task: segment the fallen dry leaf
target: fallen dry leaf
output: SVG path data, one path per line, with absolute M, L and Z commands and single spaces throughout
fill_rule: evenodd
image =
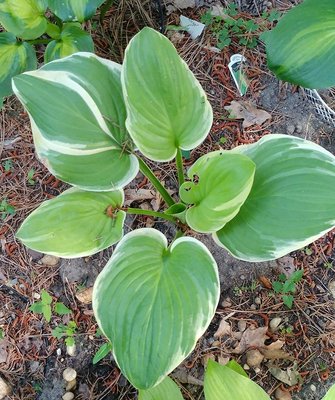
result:
M 276 340 L 278 341 L 272 343 L 269 345 L 262 348 L 259 348 L 259 351 L 263 354 L 264 358 L 269 359 L 289 359 L 293 360 L 294 358 L 288 353 L 281 349 L 285 343 L 286 342 L 284 342 L 280 340 Z
M 293 386 L 300 382 L 301 377 L 297 370 L 297 364 L 295 363 L 293 367 L 290 367 L 285 370 L 275 367 L 273 367 L 269 368 L 269 372 L 278 380 L 288 385 L 289 386 Z
M 266 277 L 264 276 L 259 276 L 258 278 L 259 282 L 263 285 L 262 286 L 268 289 L 272 289 L 272 285 L 271 281 Z
M 141 202 L 142 201 L 155 199 L 156 198 L 156 194 L 154 190 L 152 190 L 140 188 L 141 189 L 127 189 L 124 191 L 126 200 L 125 199 L 124 205 L 125 207 L 129 207 L 133 202 L 137 201 Z
M 218 328 L 216 332 L 214 333 L 214 337 L 216 338 L 221 337 L 225 335 L 230 335 L 231 333 L 231 327 L 229 323 L 224 319 L 222 319 Z
M 232 350 L 232 353 L 239 354 L 241 354 L 251 347 L 256 348 L 266 347 L 265 346 L 265 340 L 269 338 L 266 334 L 267 330 L 267 327 L 258 327 L 260 328 L 253 329 L 249 328 L 245 331 L 243 333 L 241 340 L 236 348 Z
M 242 125 L 244 129 L 253 125 L 261 125 L 267 120 L 272 118 L 270 114 L 264 110 L 259 109 L 251 103 L 246 101 L 241 100 L 239 101 L 232 101 L 229 106 L 223 107 L 230 112 L 230 117 L 237 119 L 243 119 L 243 123 Z

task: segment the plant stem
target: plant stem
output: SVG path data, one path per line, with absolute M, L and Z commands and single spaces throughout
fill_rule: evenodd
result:
M 138 158 L 139 162 L 140 170 L 150 181 L 153 185 L 158 191 L 161 195 L 164 200 L 167 204 L 168 206 L 172 206 L 175 202 L 171 196 L 167 191 L 166 189 L 156 177 L 153 172 L 147 164 L 139 157 Z
M 165 214 L 161 212 L 157 212 L 150 210 L 146 210 L 138 208 L 123 207 L 119 209 L 129 214 L 142 215 L 146 215 L 155 217 L 167 220 L 174 223 L 177 223 L 176 218 L 170 215 Z
M 176 157 L 176 161 L 178 177 L 179 186 L 181 186 L 184 182 L 184 173 L 183 168 L 182 153 L 180 148 L 178 148 L 177 151 Z
M 176 232 L 176 233 L 173 240 L 174 241 L 179 238 L 183 236 L 184 236 L 184 232 L 182 230 L 178 229 Z
M 31 40 L 27 42 L 32 45 L 37 44 L 46 44 L 50 43 L 53 39 L 34 39 L 36 40 Z

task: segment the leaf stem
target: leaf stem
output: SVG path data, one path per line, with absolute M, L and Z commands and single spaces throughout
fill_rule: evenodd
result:
M 176 218 L 170 215 L 164 214 L 166 213 L 151 211 L 153 210 L 146 210 L 138 208 L 122 207 L 121 206 L 120 210 L 124 211 L 129 214 L 141 215 L 145 215 L 159 218 L 167 220 L 176 224 L 177 224 Z
M 176 161 L 178 177 L 179 186 L 181 186 L 184 182 L 185 181 L 184 174 L 182 157 L 182 153 L 180 148 L 178 148 L 177 151 L 176 157 Z
M 153 172 L 150 168 L 144 161 L 144 160 L 139 157 L 137 157 L 139 162 L 140 170 L 150 181 L 160 194 L 169 207 L 175 204 L 175 202 L 164 186 L 162 184 L 156 177 Z
M 38 39 L 27 41 L 28 43 L 32 45 L 39 44 L 46 44 L 50 43 L 53 39 L 49 38 L 51 39 Z

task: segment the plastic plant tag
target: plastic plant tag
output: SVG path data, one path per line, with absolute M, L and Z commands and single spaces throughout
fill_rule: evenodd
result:
M 205 25 L 197 21 L 188 18 L 184 16 L 180 16 L 180 26 L 184 28 L 185 28 L 190 35 L 192 39 L 195 39 L 201 35 L 205 27 Z
M 241 96 L 244 96 L 246 93 L 248 88 L 248 84 L 247 79 L 244 74 L 242 68 L 243 64 L 246 60 L 244 56 L 239 54 L 233 54 L 230 59 L 230 64 L 229 62 L 228 67 L 233 78 L 236 86 Z

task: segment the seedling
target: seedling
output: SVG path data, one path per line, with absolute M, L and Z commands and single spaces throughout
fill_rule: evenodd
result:
M 4 339 L 5 333 L 4 335 L 4 331 L 1 327 L 0 330 L 0 340 Z
M 34 185 L 35 184 L 35 180 L 33 179 L 35 172 L 36 171 L 32 168 L 28 171 L 27 176 L 27 180 L 30 185 Z
M 106 342 L 108 343 L 105 343 L 99 348 L 94 357 L 92 362 L 95 364 L 108 355 L 112 350 L 112 345 L 110 342 Z
M 43 289 L 41 292 L 41 301 L 33 303 L 29 308 L 30 311 L 37 314 L 43 314 L 43 315 L 47 322 L 50 322 L 52 314 L 52 303 L 53 299 L 52 298 L 48 293 L 48 292 Z M 70 314 L 71 310 L 64 305 L 64 304 L 60 302 L 56 302 L 54 305 L 54 312 L 59 315 L 63 315 Z
M 296 289 L 296 285 L 302 278 L 304 271 L 302 270 L 297 270 L 288 277 L 284 274 L 280 274 L 278 277 L 279 280 L 272 283 L 273 288 L 276 293 L 280 294 L 285 305 L 291 310 L 293 304 L 294 298 L 293 294 L 295 293 Z
M 5 219 L 8 215 L 15 215 L 16 212 L 15 207 L 9 204 L 6 199 L 3 199 L 0 204 L 0 209 L 1 219 Z
M 77 327 L 76 323 L 73 321 L 69 321 L 67 325 L 61 324 L 59 324 L 56 328 L 52 330 L 52 336 L 58 339 L 64 338 L 65 336 L 65 345 L 69 347 L 74 345 L 75 343 L 75 339 L 74 337 L 76 333 Z
M 12 160 L 9 159 L 5 161 L 3 165 L 5 172 L 8 172 L 13 170 L 13 164 Z
M 280 14 L 277 10 L 272 10 L 271 13 L 263 13 L 261 18 L 255 19 L 247 19 L 242 17 L 238 17 L 238 11 L 235 4 L 231 4 L 222 12 L 227 16 L 213 16 L 209 10 L 201 16 L 201 22 L 204 23 L 216 38 L 217 42 L 216 44 L 219 49 L 222 49 L 228 46 L 234 41 L 240 45 L 251 49 L 257 46 L 259 35 L 266 30 L 269 22 L 273 22 L 279 18 Z

